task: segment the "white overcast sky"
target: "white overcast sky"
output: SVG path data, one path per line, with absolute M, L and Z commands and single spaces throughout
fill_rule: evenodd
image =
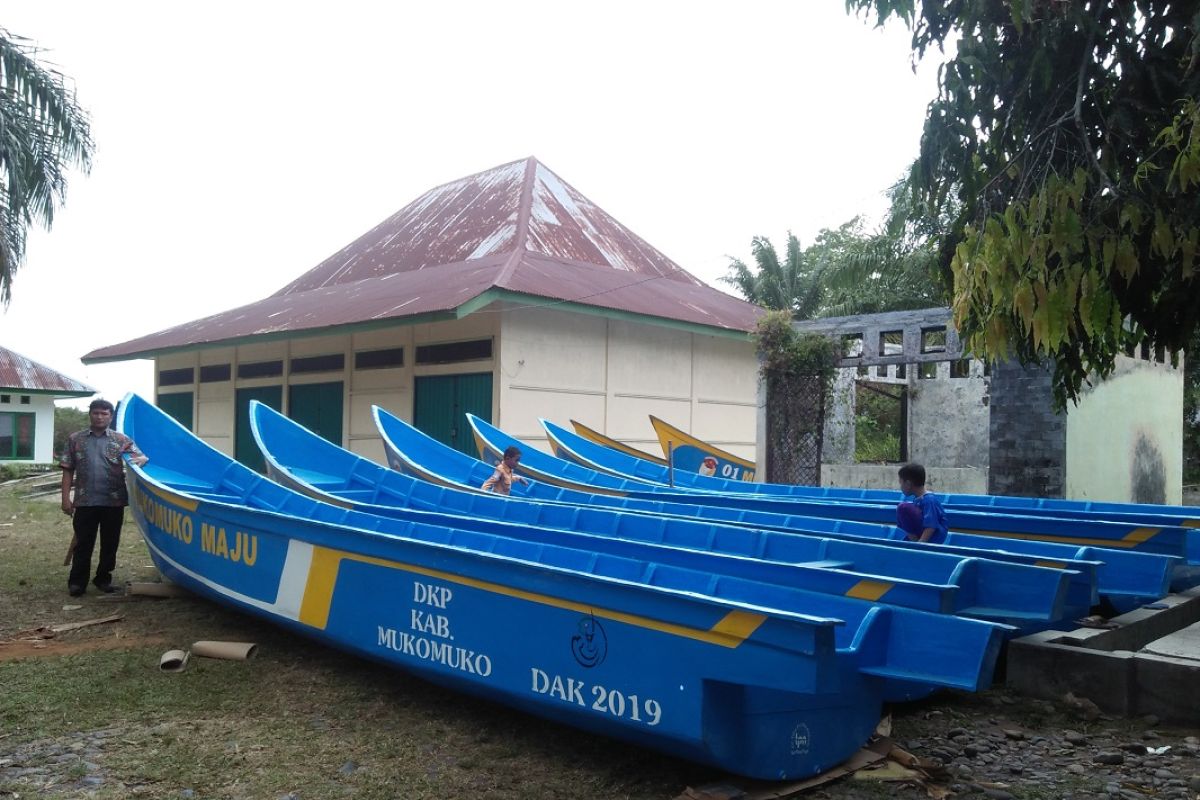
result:
M 842 0 L 791 2 L 496 2 L 397 3 L 207 2 L 202 4 L 4 0 L 0 26 L 43 47 L 46 58 L 74 80 L 80 102 L 91 115 L 97 150 L 91 175 L 74 175 L 51 232 L 33 231 L 10 305 L 0 316 L 0 344 L 95 386 L 112 400 L 128 391 L 153 392 L 151 362 L 84 366 L 84 353 L 259 299 L 285 284 L 435 185 L 531 155 L 676 262 L 710 284 L 726 272 L 729 255 L 748 258 L 751 237 L 763 233 L 780 244 L 791 229 L 807 244 L 817 232 L 861 213 L 877 218 L 887 206 L 881 194 L 915 156 L 925 109 L 935 92 L 935 63 L 912 73 L 908 31 L 894 23 L 882 31 L 845 13 Z

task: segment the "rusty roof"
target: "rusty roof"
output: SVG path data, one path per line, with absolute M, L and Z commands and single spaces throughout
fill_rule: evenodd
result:
M 0 346 L 0 389 L 68 397 L 88 396 L 96 393 L 95 389 L 16 352 Z
M 249 337 L 311 333 L 348 325 L 367 325 L 423 315 L 465 315 L 464 304 L 474 300 L 500 299 L 505 292 L 635 314 L 688 324 L 742 332 L 751 331 L 762 309 L 704 284 L 613 218 L 532 157 L 490 169 L 432 189 L 266 299 L 123 343 L 98 349 L 83 357 L 85 362 L 119 360 L 195 346 L 215 345 Z

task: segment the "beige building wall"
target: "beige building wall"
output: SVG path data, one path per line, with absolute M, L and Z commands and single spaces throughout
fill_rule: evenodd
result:
M 371 413 L 371 405 L 378 405 L 406 421 L 411 421 L 415 376 L 470 372 L 494 372 L 495 358 L 447 365 L 414 366 L 416 345 L 495 337 L 498 325 L 495 314 L 478 314 L 463 320 L 390 327 L 350 334 L 300 338 L 162 356 L 156 360 L 156 371 L 191 367 L 197 370 L 194 384 L 161 387 L 161 393 L 194 392 L 194 431 L 202 439 L 225 454 L 235 454 L 235 399 L 237 388 L 282 385 L 284 410 L 287 414 L 288 386 L 339 381 L 343 382 L 343 444 L 352 451 L 381 463 L 387 463 Z M 378 369 L 354 369 L 355 352 L 404 348 L 403 366 Z M 289 365 L 292 358 L 344 354 L 343 370 L 291 375 Z M 266 378 L 238 379 L 238 364 L 282 359 L 284 375 Z M 199 382 L 200 367 L 229 363 L 231 380 L 216 382 Z
M 1067 420 L 1066 495 L 1067 499 L 1178 504 L 1182 503 L 1182 426 L 1183 370 L 1166 364 L 1120 356 L 1113 375 L 1084 393 L 1079 405 L 1068 409 Z
M 742 456 L 753 458 L 756 415 L 757 366 L 751 342 L 627 320 L 612 319 L 542 307 L 503 314 L 496 396 L 500 406 L 497 425 L 534 446 L 548 448 L 537 418 L 544 417 L 569 429 L 572 419 L 650 453 L 661 451 L 648 418 L 652 414 Z
M 349 450 L 384 464 L 384 454 L 370 411 L 376 404 L 408 422 L 412 419 L 414 381 L 420 376 L 485 372 L 493 373 L 493 419 L 499 427 L 536 447 L 547 448 L 539 416 L 568 427 L 572 418 L 652 453 L 660 450 L 647 416 L 652 414 L 738 455 L 753 459 L 756 416 L 757 367 L 752 342 L 556 309 L 495 305 L 460 320 L 389 327 L 355 333 L 248 344 L 158 357 L 155 371 L 192 367 L 197 371 L 194 384 L 162 387 L 161 392 L 193 391 L 195 430 L 198 436 L 225 454 L 235 453 L 235 390 L 245 387 L 283 385 L 284 413 L 289 412 L 287 387 L 307 383 L 344 382 L 343 443 Z M 418 345 L 488 338 L 494 339 L 492 359 L 415 367 L 415 349 Z M 290 374 L 288 366 L 292 358 L 344 354 L 345 366 L 342 371 Z M 355 352 L 404 348 L 403 366 L 367 370 L 354 368 Z M 282 359 L 284 375 L 250 380 L 237 378 L 239 364 Z M 200 367 L 230 363 L 231 380 L 200 383 Z

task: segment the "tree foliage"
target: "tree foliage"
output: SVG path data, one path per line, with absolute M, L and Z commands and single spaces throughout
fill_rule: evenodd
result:
M 89 413 L 76 408 L 63 406 L 54 408 L 54 425 L 53 442 L 54 454 L 56 458 L 65 452 L 67 441 L 71 434 L 88 428 L 90 424 Z
M 836 228 L 821 229 L 813 243 L 804 249 L 797 238 L 789 232 L 786 258 L 781 261 L 769 239 L 761 236 L 752 239 L 753 268 L 739 259 L 731 259 L 729 273 L 720 279 L 736 288 L 749 300 L 770 309 L 789 310 L 796 319 L 869 313 L 920 308 L 944 304 L 947 298 L 936 267 L 938 238 L 933 234 L 937 223 L 916 207 L 913 195 L 903 180 L 890 190 L 892 204 L 886 221 L 874 232 L 866 231 L 861 217 L 854 218 Z
M 63 74 L 37 60 L 38 51 L 29 41 L 0 28 L 0 301 L 9 302 L 13 276 L 24 259 L 27 227 L 35 221 L 50 227 L 56 209 L 64 200 L 67 182 L 66 173 L 71 166 L 89 170 L 94 146 L 86 113 L 77 105 L 73 90 L 68 89 Z
M 930 105 L 911 187 L 933 210 L 958 209 L 941 253 L 942 266 L 952 280 L 955 324 L 973 351 L 991 359 L 1015 355 L 1024 362 L 1049 360 L 1055 364 L 1055 392 L 1058 403 L 1077 398 L 1087 377 L 1108 375 L 1118 354 L 1143 342 L 1175 352 L 1187 345 L 1200 320 L 1196 260 L 1200 239 L 1200 141 L 1198 134 L 1200 86 L 1200 15 L 1194 3 L 1158 0 L 1113 3 L 1096 0 L 955 0 L 917 5 L 914 0 L 848 0 L 847 9 L 874 16 L 880 25 L 895 16 L 910 26 L 915 60 L 933 47 L 957 50 L 940 69 L 938 95 Z
M 946 304 L 950 297 L 937 267 L 940 235 L 949 224 L 947 220 L 928 213 L 923 203 L 913 194 L 906 181 L 900 181 L 889 189 L 891 205 L 884 223 L 873 233 L 864 232 L 861 218 L 857 217 L 835 230 L 823 230 L 806 255 L 820 266 L 826 294 L 821 316 L 839 316 L 914 309 Z
M 826 395 L 831 391 L 840 355 L 837 344 L 832 338 L 812 333 L 801 334 L 793 327 L 791 314 L 784 310 L 774 310 L 759 318 L 754 336 L 762 374 L 776 373 L 818 378 Z
M 796 236 L 789 232 L 787 238 L 785 258 L 781 261 L 774 246 L 767 237 L 757 236 L 752 239 L 751 250 L 755 268 L 736 258 L 731 259 L 728 274 L 719 279 L 738 289 L 745 298 L 768 309 L 789 310 L 798 320 L 815 316 L 821 306 L 823 287 L 817 267 L 806 257 Z

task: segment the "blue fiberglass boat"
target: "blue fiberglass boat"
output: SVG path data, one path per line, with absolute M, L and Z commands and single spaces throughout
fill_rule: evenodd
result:
M 675 468 L 693 473 L 715 476 L 720 479 L 742 482 L 754 482 L 756 467 L 755 463 L 703 441 L 652 415 L 650 419 L 664 453 L 669 455 L 668 460 Z
M 716 521 L 758 528 L 875 542 L 903 550 L 922 549 L 1077 570 L 1066 605 L 1073 607 L 1094 600 L 1095 590 L 1121 608 L 1165 595 L 1176 558 L 1104 548 L 1014 539 L 1006 540 L 951 532 L 944 545 L 920 544 L 904 541 L 906 535 L 896 527 L 825 518 L 755 511 L 742 508 L 697 505 L 684 496 L 683 502 L 589 493 L 535 480 L 529 485 L 515 484 L 512 497 L 542 504 L 558 503 L 636 511 Z M 372 407 L 389 464 L 394 470 L 439 485 L 475 493 L 494 468 L 429 437 L 381 408 Z M 521 505 L 508 505 L 509 519 L 519 519 Z
M 249 417 L 252 431 L 273 480 L 319 499 L 372 513 L 621 555 L 739 577 L 914 608 L 1005 622 L 1025 631 L 1043 629 L 1063 619 L 1089 614 L 1090 598 L 1071 608 L 1065 606 L 1071 575 L 1061 570 L 914 549 L 903 551 L 881 545 L 730 526 L 685 518 L 558 504 L 539 504 L 436 486 L 390 470 L 331 443 L 265 405 L 252 400 Z M 518 520 L 510 520 L 508 509 L 514 505 L 525 507 Z
M 666 460 L 660 456 L 644 452 L 603 434 L 573 419 L 571 424 L 576 434 L 595 443 L 644 460 L 666 466 Z
M 791 496 L 894 506 L 899 497 L 898 491 L 833 487 L 818 487 L 768 483 L 748 485 L 742 481 L 698 474 L 693 470 L 678 468 L 671 472 L 664 461 L 641 458 L 636 452 L 612 447 L 599 440 L 600 434 L 580 435 L 542 419 L 553 453 L 559 458 L 620 477 L 710 491 Z M 939 498 L 947 508 L 1085 520 L 1122 522 L 1145 526 L 1200 528 L 1200 511 L 1197 507 L 966 494 L 938 492 Z
M 878 721 L 884 689 L 891 681 L 979 690 L 988 683 L 1005 626 L 835 597 L 642 561 L 375 516 L 322 503 L 280 486 L 216 451 L 135 394 L 121 404 L 117 424 L 151 459 L 143 468 L 128 464 L 131 510 L 159 570 L 190 590 L 335 646 L 412 671 L 428 679 L 539 715 L 753 777 L 784 780 L 818 773 L 848 758 L 868 737 Z
M 781 496 L 766 496 L 727 492 L 713 492 L 666 486 L 648 481 L 624 478 L 590 469 L 535 450 L 527 451 L 518 468 L 522 474 L 572 488 L 631 496 L 730 507 L 889 524 L 895 521 L 895 506 Z M 947 520 L 952 530 L 993 537 L 1026 539 L 1127 549 L 1178 557 L 1193 565 L 1200 565 L 1200 532 L 1182 527 L 1147 527 L 1126 523 L 1023 516 L 1005 512 L 983 512 L 947 509 Z M 489 461 L 498 460 L 505 447 L 522 444 L 517 439 L 472 415 L 466 414 L 482 456 Z M 1189 579 L 1193 571 L 1185 570 Z

